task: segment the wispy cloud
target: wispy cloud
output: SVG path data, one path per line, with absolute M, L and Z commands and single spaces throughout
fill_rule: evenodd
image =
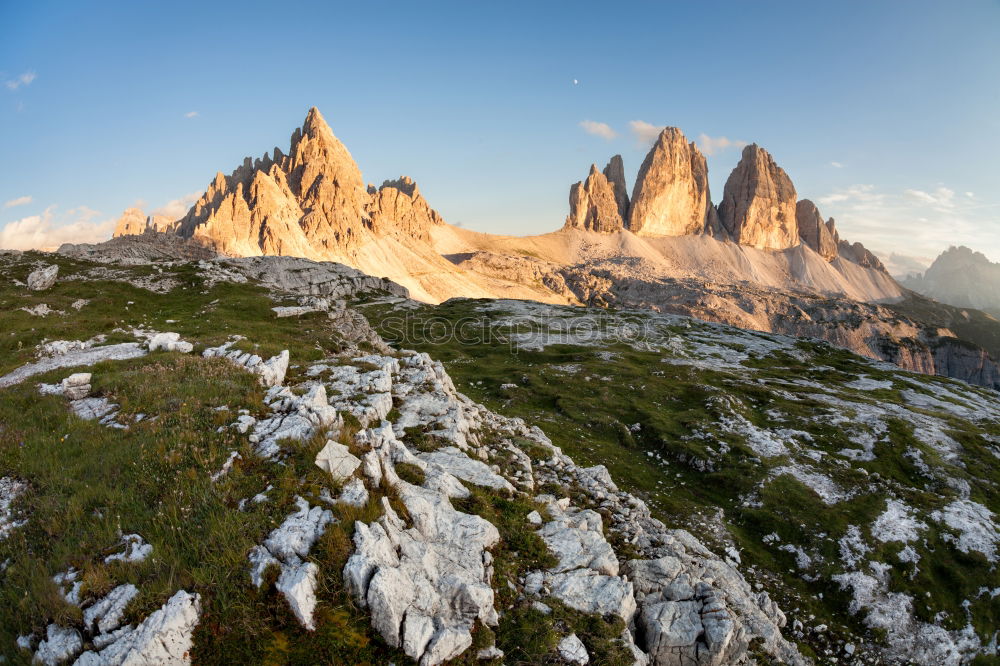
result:
M 12 199 L 7 201 L 3 204 L 3 208 L 5 209 L 28 204 L 32 203 L 32 196 L 23 196 Z
M 617 132 L 606 123 L 589 120 L 584 120 L 579 123 L 579 125 L 586 133 L 610 140 L 617 137 Z
M 203 191 L 198 191 L 170 201 L 165 205 L 155 209 L 150 212 L 151 215 L 159 215 L 170 218 L 172 220 L 176 220 L 185 215 L 193 204 L 201 197 Z
M 36 73 L 30 70 L 13 79 L 5 82 L 6 87 L 11 90 L 16 90 L 21 87 L 30 85 L 36 78 Z
M 662 126 L 657 126 L 642 120 L 634 120 L 629 123 L 630 130 L 635 138 L 638 145 L 645 146 L 656 140 L 660 133 L 665 128 Z
M 199 116 L 199 113 L 196 111 L 190 111 L 184 114 L 185 119 L 186 118 L 194 118 Z
M 700 150 L 706 155 L 712 156 L 729 148 L 736 148 L 740 149 L 747 145 L 747 141 L 737 140 L 731 140 L 724 136 L 712 137 L 702 133 L 698 137 L 696 142 Z
M 941 185 L 931 188 L 907 188 L 899 190 L 883 190 L 871 184 L 857 184 L 836 190 L 816 200 L 824 215 L 835 217 L 842 237 L 861 242 L 882 257 L 891 257 L 892 252 L 904 257 L 918 258 L 933 257 L 952 245 L 963 244 L 1000 259 L 1000 203 L 987 203 L 970 197 L 957 197 L 954 189 Z M 897 270 L 912 269 L 905 261 L 896 260 Z
M 50 206 L 40 215 L 29 216 L 10 222 L 0 229 L 0 248 L 24 250 L 35 249 L 54 250 L 64 243 L 91 243 L 104 241 L 110 237 L 115 225 L 115 219 L 94 220 L 100 215 L 97 211 L 84 207 L 69 210 L 63 215 L 55 215 L 55 206 Z
M 843 163 L 836 161 L 832 161 L 828 164 L 833 167 L 839 169 L 844 168 L 845 165 Z
M 904 194 L 918 202 L 928 204 L 937 208 L 943 208 L 947 209 L 952 208 L 955 204 L 955 192 L 947 187 L 939 187 L 931 192 L 914 189 L 908 189 L 904 190 Z

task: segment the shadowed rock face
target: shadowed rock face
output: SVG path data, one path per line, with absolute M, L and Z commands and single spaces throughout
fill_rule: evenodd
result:
M 725 184 L 723 200 L 719 207 L 719 216 L 732 241 L 762 249 L 776 250 L 792 247 L 799 244 L 799 236 L 796 218 L 796 191 L 790 179 L 783 169 L 777 166 L 769 153 L 755 144 L 744 148 L 741 159 Z
M 886 272 L 885 267 L 879 259 L 863 245 L 859 242 L 851 243 L 845 240 L 841 240 L 838 244 L 838 250 L 840 255 L 849 260 L 864 267 Z
M 836 257 L 838 252 L 837 242 L 831 232 L 834 223 L 832 218 L 827 222 L 823 221 L 818 209 L 813 202 L 807 199 L 803 199 L 796 204 L 796 217 L 799 235 L 802 242 L 829 261 Z
M 663 130 L 641 165 L 634 188 L 629 214 L 629 229 L 636 234 L 671 236 L 703 233 L 713 220 L 715 211 L 711 203 L 706 160 L 693 142 L 688 143 L 680 129 L 669 127 Z
M 613 176 L 618 177 L 612 168 L 615 163 L 614 158 L 602 174 L 594 164 L 586 181 L 576 183 L 571 187 L 569 200 L 570 204 L 570 214 L 566 221 L 566 228 L 578 228 L 601 232 L 613 232 L 622 230 L 624 226 L 620 203 L 616 196 L 616 187 L 605 174 L 611 171 Z M 624 187 L 624 177 L 621 173 L 619 189 Z M 621 158 L 617 156 L 619 168 L 621 164 Z
M 620 155 L 614 155 L 606 166 L 603 172 L 614 192 L 620 215 L 623 221 L 627 220 L 629 211 L 630 204 L 627 185 L 625 180 L 623 160 Z

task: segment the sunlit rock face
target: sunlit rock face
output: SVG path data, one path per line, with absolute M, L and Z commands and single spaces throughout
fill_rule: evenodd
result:
M 570 190 L 570 213 L 566 221 L 566 228 L 577 228 L 601 232 L 621 231 L 624 227 L 623 208 L 627 211 L 628 201 L 626 194 L 623 201 L 618 198 L 624 191 L 624 179 L 620 156 L 615 156 L 602 173 L 592 164 L 590 173 L 585 181 L 575 183 Z M 608 178 L 609 171 L 614 181 Z
M 634 233 L 647 235 L 676 236 L 702 233 L 713 224 L 715 214 L 709 191 L 706 159 L 693 142 L 689 143 L 679 129 L 669 126 L 663 130 L 642 163 L 634 186 L 628 221 L 629 229 Z

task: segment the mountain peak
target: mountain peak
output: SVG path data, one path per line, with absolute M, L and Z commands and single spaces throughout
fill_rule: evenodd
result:
M 779 167 L 768 152 L 754 143 L 744 148 L 739 162 L 725 183 L 723 199 L 719 207 L 719 216 L 724 227 L 733 241 L 762 249 L 779 250 L 795 246 L 800 242 L 796 216 L 797 194 L 791 180 L 785 171 Z
M 661 132 L 642 163 L 635 182 L 629 213 L 629 229 L 634 233 L 672 236 L 704 233 L 714 218 L 709 189 L 707 164 L 704 156 L 693 143 L 689 143 L 681 130 L 675 127 L 666 127 Z

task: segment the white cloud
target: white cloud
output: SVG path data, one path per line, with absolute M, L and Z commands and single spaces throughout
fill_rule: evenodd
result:
M 875 203 L 879 202 L 883 195 L 875 193 L 875 186 L 870 184 L 857 184 L 849 187 L 838 190 L 817 199 L 818 203 L 827 205 L 842 202 L 851 202 L 855 205 L 861 205 Z
M 4 209 L 10 208 L 22 205 L 30 204 L 32 201 L 32 196 L 22 196 L 6 201 L 3 205 Z
M 907 259 L 923 260 L 927 257 L 934 257 L 951 245 L 963 244 L 991 256 L 1000 256 L 1000 203 L 988 203 L 956 197 L 955 190 L 942 185 L 932 189 L 910 188 L 884 191 L 870 184 L 856 184 L 830 193 L 817 199 L 823 215 L 835 217 L 841 237 L 852 241 L 860 241 L 889 264 L 896 275 L 920 269 Z
M 975 196 L 973 192 L 968 192 L 968 191 L 964 193 L 966 197 L 970 198 L 974 198 Z
M 634 136 L 637 143 L 644 146 L 656 140 L 660 133 L 665 128 L 662 126 L 656 126 L 641 120 L 634 120 L 629 123 L 630 129 Z
M 186 118 L 194 118 L 200 115 L 197 111 L 191 111 L 184 114 L 185 119 Z
M 919 202 L 924 203 L 943 208 L 951 208 L 954 204 L 955 192 L 947 187 L 939 187 L 932 192 L 922 191 L 924 190 L 908 189 L 904 190 L 904 194 L 913 199 Z
M 150 212 L 151 215 L 159 215 L 170 218 L 172 220 L 176 220 L 185 215 L 191 207 L 201 196 L 202 192 L 198 191 L 170 201 L 165 205 L 155 209 Z
M 890 275 L 898 278 L 902 278 L 914 273 L 923 273 L 930 265 L 934 260 L 931 258 L 906 255 L 892 252 L 887 255 L 883 253 L 876 253 L 886 268 Z
M 617 136 L 617 133 L 606 123 L 588 120 L 584 120 L 578 124 L 586 133 L 601 137 L 607 140 L 611 140 Z
M 24 250 L 34 249 L 51 250 L 57 249 L 62 243 L 93 243 L 109 239 L 115 226 L 115 219 L 93 221 L 100 213 L 85 207 L 70 210 L 58 219 L 54 212 L 55 206 L 50 206 L 40 215 L 29 216 L 10 222 L 0 229 L 0 248 Z
M 27 71 L 14 79 L 6 81 L 5 86 L 11 90 L 16 90 L 22 86 L 28 86 L 36 79 L 36 73 L 32 71 Z
M 733 147 L 740 149 L 747 145 L 747 142 L 740 140 L 731 140 L 725 136 L 715 137 L 711 137 L 703 133 L 698 136 L 696 144 L 705 155 L 710 156 L 727 149 Z
M 831 161 L 829 166 L 840 169 L 840 168 L 844 168 L 844 164 L 840 162 L 836 161 Z

